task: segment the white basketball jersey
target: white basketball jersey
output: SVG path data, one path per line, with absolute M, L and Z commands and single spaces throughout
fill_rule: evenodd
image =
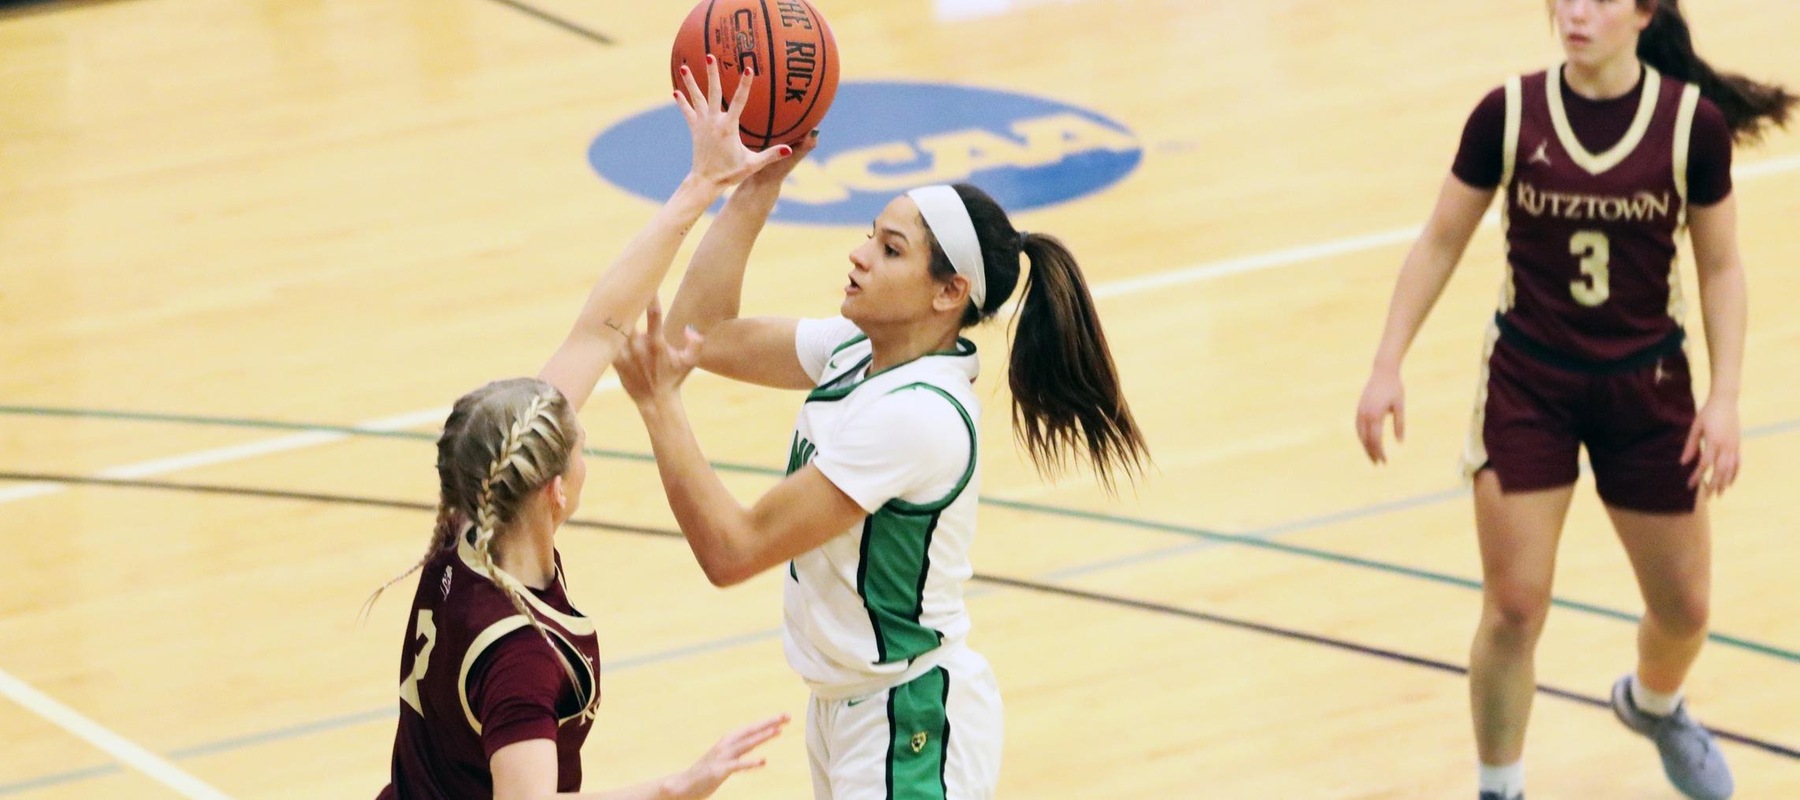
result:
M 973 572 L 969 557 L 976 519 L 978 490 L 977 401 L 971 383 L 979 371 L 974 344 L 959 338 L 953 351 L 929 354 L 870 376 L 871 345 L 852 323 L 839 319 L 801 321 L 796 352 L 819 386 L 809 394 L 799 414 L 791 446 L 789 473 L 813 463 L 838 487 L 870 513 L 863 523 L 792 561 L 786 575 L 784 643 L 788 661 L 820 697 L 851 697 L 881 690 L 929 670 L 941 648 L 962 643 L 970 627 L 962 593 Z

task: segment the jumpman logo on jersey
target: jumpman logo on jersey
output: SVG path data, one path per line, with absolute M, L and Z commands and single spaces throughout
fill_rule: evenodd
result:
M 1548 143 L 1545 139 L 1539 146 L 1530 158 L 1528 163 L 1541 163 L 1547 166 L 1553 165 L 1547 154 L 1547 147 Z

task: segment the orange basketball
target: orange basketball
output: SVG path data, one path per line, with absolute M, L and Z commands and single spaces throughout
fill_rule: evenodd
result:
M 679 68 L 686 64 L 703 90 L 707 89 L 706 55 L 718 58 L 723 98 L 729 102 L 746 67 L 754 71 L 754 82 L 740 118 L 740 136 L 745 145 L 758 151 L 777 144 L 794 144 L 818 126 L 833 101 L 838 83 L 839 65 L 835 41 L 824 17 L 806 0 L 701 0 L 684 20 L 673 44 L 671 74 L 676 91 L 685 91 Z

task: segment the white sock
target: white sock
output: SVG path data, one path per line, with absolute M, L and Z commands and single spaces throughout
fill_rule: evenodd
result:
M 1657 692 L 1643 685 L 1635 673 L 1630 678 L 1629 691 L 1634 705 L 1642 712 L 1657 716 L 1665 716 L 1672 714 L 1681 701 L 1682 696 L 1679 690 L 1673 693 L 1663 693 Z
M 1503 798 L 1512 798 L 1524 793 L 1524 782 L 1522 760 L 1503 766 L 1492 766 L 1482 762 L 1479 767 L 1479 792 L 1490 792 L 1497 793 Z

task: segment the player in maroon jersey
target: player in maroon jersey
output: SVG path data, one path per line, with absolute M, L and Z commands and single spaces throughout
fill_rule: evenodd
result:
M 594 625 L 569 603 L 553 534 L 578 508 L 586 467 L 580 451 L 586 438 L 576 414 L 624 342 L 623 332 L 650 302 L 687 230 L 727 188 L 793 152 L 786 146 L 754 154 L 739 143 L 737 118 L 753 81 L 745 79 L 727 113 L 718 94 L 677 96 L 693 138 L 693 169 L 667 203 L 598 281 L 568 336 L 536 377 L 493 382 L 457 400 L 438 442 L 439 512 L 430 547 L 413 572 L 422 569 L 400 663 L 400 711 L 389 782 L 379 798 L 540 798 L 572 795 L 583 783 L 579 755 L 600 699 L 600 663 Z M 778 734 L 788 718 L 782 714 L 728 735 L 687 770 L 639 786 L 578 796 L 620 800 L 709 797 L 731 774 L 763 764 L 749 752 Z M 709 86 L 719 86 L 717 67 L 709 57 Z
M 1732 139 L 1753 140 L 1767 122 L 1782 124 L 1795 99 L 1782 89 L 1715 72 L 1695 55 L 1676 0 L 1548 0 L 1567 60 L 1560 68 L 1510 80 L 1476 107 L 1429 222 L 1403 264 L 1373 368 L 1357 409 L 1358 434 L 1371 460 L 1383 462 L 1383 421 L 1392 414 L 1397 437 L 1404 436 L 1401 360 L 1498 189 L 1503 193 L 1507 268 L 1500 306 L 1487 336 L 1484 375 L 1463 466 L 1474 482 L 1476 524 L 1484 572 L 1484 607 L 1471 652 L 1471 694 L 1483 799 L 1512 800 L 1523 795 L 1522 752 L 1534 688 L 1533 653 L 1550 605 L 1556 547 L 1578 474 L 1577 449 L 1586 446 L 1600 494 L 1636 572 L 1646 605 L 1636 669 L 1613 686 L 1612 705 L 1622 723 L 1655 740 L 1670 780 L 1691 798 L 1725 798 L 1733 791 L 1731 775 L 1711 736 L 1688 715 L 1679 690 L 1707 635 L 1711 536 L 1699 493 L 1723 493 L 1738 473 L 1738 398 L 1745 327 L 1746 290 L 1737 248 L 1730 168 Z M 1674 265 L 1676 235 L 1685 223 L 1693 243 L 1712 375 L 1710 396 L 1696 413 L 1681 328 L 1683 304 Z

